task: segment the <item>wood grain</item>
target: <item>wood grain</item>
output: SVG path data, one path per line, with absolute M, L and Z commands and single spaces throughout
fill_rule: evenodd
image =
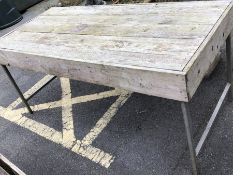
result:
M 187 88 L 189 99 L 191 99 L 208 70 L 211 66 L 215 60 L 217 55 L 219 52 L 221 46 L 224 45 L 226 39 L 232 30 L 233 26 L 233 9 L 232 5 L 233 3 L 230 4 L 221 17 L 214 26 L 213 28 L 200 46 L 184 69 L 184 71 L 186 74 L 187 84 Z
M 182 101 L 189 101 L 194 94 L 209 67 L 214 60 L 217 53 L 233 26 L 232 13 L 232 3 L 229 1 L 197 1 L 193 2 L 181 2 L 146 4 L 79 7 L 60 7 L 52 8 L 35 19 L 9 34 L 0 39 L 0 63 L 5 65 L 10 64 L 10 65 L 22 68 L 88 82 L 126 89 L 127 90 L 160 97 Z M 212 52 L 212 45 L 214 48 Z
M 88 6 L 82 7 L 78 6 L 68 7 L 62 7 L 58 8 L 54 7 L 43 13 L 42 15 L 49 16 L 59 15 L 63 16 L 65 15 L 69 16 L 70 15 L 74 16 L 83 14 L 86 15 L 99 15 L 103 16 L 108 15 L 131 15 L 150 14 L 154 14 L 158 15 L 165 14 L 163 15 L 170 14 L 179 14 L 177 13 L 185 14 L 189 13 L 192 14 L 201 13 L 199 12 L 205 13 L 207 8 L 209 13 L 222 13 L 227 6 L 228 6 L 228 2 L 224 1 L 218 1 L 214 2 L 210 1 L 204 1 L 196 2 L 190 1 L 192 2 L 185 2 L 179 3 L 175 2 L 155 3 L 130 4 L 127 4 L 111 5 L 111 7 L 107 6 Z

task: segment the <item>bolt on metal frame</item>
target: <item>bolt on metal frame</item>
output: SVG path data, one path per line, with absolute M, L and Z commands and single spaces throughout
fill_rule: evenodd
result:
M 226 64 L 227 72 L 226 70 L 227 79 L 227 83 L 219 100 L 204 131 L 195 149 L 193 142 L 192 124 L 190 115 L 189 106 L 188 102 L 181 102 L 181 108 L 182 110 L 185 127 L 187 138 L 190 155 L 191 160 L 192 164 L 192 171 L 193 175 L 198 175 L 198 168 L 197 164 L 196 159 L 201 150 L 211 128 L 224 101 L 224 100 L 228 94 L 228 99 L 231 103 L 232 99 L 232 69 L 231 50 L 231 35 L 230 33 L 226 40 Z

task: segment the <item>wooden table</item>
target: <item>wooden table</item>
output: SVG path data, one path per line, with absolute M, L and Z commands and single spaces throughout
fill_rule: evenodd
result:
M 131 91 L 164 98 L 176 100 L 181 102 L 194 174 L 197 174 L 195 155 L 199 153 L 211 125 L 231 85 L 231 50 L 230 33 L 233 27 L 233 11 L 231 1 L 196 1 L 191 2 L 183 2 L 125 5 L 70 7 L 53 7 L 33 20 L 0 39 L 0 62 L 16 88 L 18 88 L 5 65 L 10 65 L 22 68 L 88 82 L 121 88 Z M 227 57 L 228 83 L 207 127 L 202 138 L 199 143 L 195 153 L 193 145 L 190 119 L 187 102 L 190 101 L 220 49 L 226 40 L 227 46 Z M 25 99 L 25 104 L 30 108 Z

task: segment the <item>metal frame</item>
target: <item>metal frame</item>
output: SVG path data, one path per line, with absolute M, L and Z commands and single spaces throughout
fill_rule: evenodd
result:
M 28 103 L 29 100 L 40 91 L 53 80 L 57 77 L 55 76 L 54 76 L 50 79 L 44 84 L 36 91 L 27 98 L 25 98 L 23 94 L 15 81 L 13 77 L 8 69 L 6 65 L 1 65 L 4 71 L 8 77 L 10 81 L 16 90 L 22 101 L 25 105 L 28 110 L 32 115 L 33 111 Z
M 194 148 L 193 140 L 192 125 L 189 108 L 189 106 L 188 102 L 181 102 L 181 108 L 182 110 L 185 127 L 187 138 L 190 155 L 191 160 L 192 164 L 192 169 L 193 175 L 197 175 L 198 173 L 198 168 L 196 160 L 197 157 L 202 148 L 205 141 L 214 122 L 221 107 L 227 95 L 228 95 L 228 99 L 231 103 L 232 99 L 232 69 L 231 50 L 231 35 L 230 33 L 226 40 L 226 66 L 227 70 L 226 74 L 227 78 L 227 83 L 219 100 L 215 108 L 207 125 L 195 149 Z
M 5 157 L 0 153 L 0 166 L 7 174 L 12 175 L 26 175 L 25 173 L 12 163 Z M 1 173 L 3 171 L 0 171 L 0 175 Z

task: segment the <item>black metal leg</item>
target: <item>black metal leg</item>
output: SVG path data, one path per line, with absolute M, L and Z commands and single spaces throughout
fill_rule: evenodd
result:
M 227 62 L 226 60 L 227 74 L 227 80 L 229 84 L 230 82 L 231 86 L 228 93 L 228 100 L 231 101 L 232 101 L 232 68 L 231 53 L 231 35 L 230 33 L 226 40 L 226 54 Z
M 24 97 L 21 91 L 15 81 L 8 69 L 5 65 L 2 65 L 2 67 L 5 72 L 9 78 L 12 84 L 15 88 L 19 95 L 21 99 L 27 108 L 30 113 L 32 114 L 33 112 L 29 105 L 27 101 Z
M 181 105 L 185 127 L 187 138 L 190 154 L 192 165 L 193 175 L 197 175 L 197 171 L 196 156 L 193 143 L 192 130 L 192 126 L 191 121 L 190 114 L 188 106 L 188 104 L 184 102 L 182 102 Z

